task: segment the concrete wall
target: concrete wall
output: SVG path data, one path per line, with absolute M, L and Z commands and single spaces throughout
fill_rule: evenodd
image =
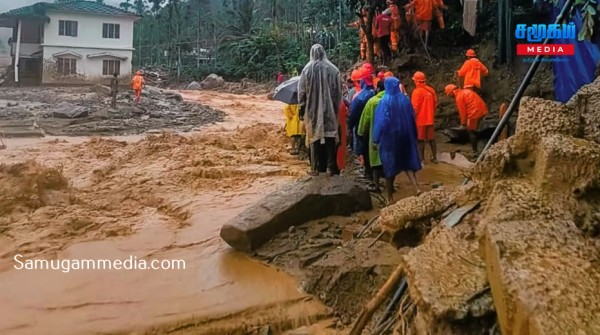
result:
M 126 60 L 121 60 L 120 74 L 124 78 L 129 78 L 132 70 L 133 40 L 134 17 L 119 17 L 71 13 L 57 13 L 49 12 L 50 21 L 46 26 L 44 34 L 43 55 L 43 83 L 65 83 L 100 82 L 106 81 L 110 76 L 102 76 L 103 60 L 115 60 L 111 57 L 88 58 L 89 55 L 107 52 L 120 57 L 126 57 Z M 66 51 L 70 51 L 83 56 L 77 59 L 77 75 L 64 77 L 56 72 L 56 58 L 52 55 Z M 77 37 L 65 36 L 59 36 L 59 20 L 78 21 Z M 113 23 L 120 24 L 120 39 L 106 39 L 102 37 L 103 23 Z
M 89 58 L 86 56 L 101 52 L 108 51 L 113 54 L 122 57 L 127 57 L 127 60 L 121 60 L 120 72 L 122 76 L 127 77 L 131 74 L 132 69 L 131 60 L 133 51 L 129 50 L 104 50 L 84 48 L 46 47 L 43 52 L 44 62 L 44 66 L 43 83 L 62 83 L 60 82 L 70 83 L 88 81 L 101 81 L 111 76 L 103 76 L 102 72 L 103 68 L 103 60 L 115 60 L 111 57 Z M 71 51 L 83 56 L 80 58 L 76 58 L 76 67 L 77 75 L 67 77 L 57 74 L 56 69 L 56 58 L 51 55 L 65 51 Z M 72 56 L 64 56 L 66 57 L 73 58 Z

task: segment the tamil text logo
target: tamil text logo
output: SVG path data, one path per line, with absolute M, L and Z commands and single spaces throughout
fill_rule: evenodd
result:
M 517 55 L 524 56 L 541 55 L 564 56 L 574 55 L 574 44 L 545 44 L 535 42 L 543 42 L 546 38 L 551 39 L 576 39 L 576 30 L 574 22 L 568 24 L 535 24 L 528 26 L 524 24 L 516 24 L 515 37 L 518 40 L 525 40 L 531 43 L 525 44 L 517 44 Z

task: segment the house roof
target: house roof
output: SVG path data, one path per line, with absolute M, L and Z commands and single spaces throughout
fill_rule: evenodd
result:
M 49 3 L 41 2 L 28 6 L 19 8 L 0 14 L 0 18 L 17 18 L 26 17 L 47 18 L 46 12 L 49 10 L 55 11 L 74 12 L 103 15 L 116 16 L 128 16 L 137 17 L 138 15 L 116 7 L 92 1 L 74 0 L 69 0 L 59 3 Z

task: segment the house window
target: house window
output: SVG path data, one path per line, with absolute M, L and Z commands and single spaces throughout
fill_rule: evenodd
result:
M 69 36 L 76 37 L 77 35 L 78 21 L 59 20 L 59 35 L 62 36 Z
M 76 70 L 76 59 L 72 58 L 58 58 L 57 61 L 57 70 L 58 74 L 67 76 L 70 75 L 74 75 L 77 73 Z
M 120 61 L 116 60 L 103 60 L 103 75 L 111 75 L 115 74 L 120 75 Z
M 120 25 L 118 24 L 104 23 L 103 26 L 103 38 L 118 39 L 120 38 Z

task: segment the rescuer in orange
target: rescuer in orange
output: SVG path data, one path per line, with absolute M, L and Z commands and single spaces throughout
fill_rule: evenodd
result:
M 457 72 L 458 77 L 464 78 L 463 86 L 464 88 L 473 87 L 477 89 L 481 89 L 481 76 L 489 76 L 489 71 L 485 66 L 480 60 L 476 58 L 476 54 L 473 49 L 469 49 L 466 53 L 466 57 L 468 58 Z
M 400 15 L 400 11 L 398 7 L 393 0 L 387 0 L 387 5 L 391 12 L 392 21 L 391 40 L 391 47 L 392 51 L 397 52 L 400 38 L 401 19 Z
M 448 7 L 444 4 L 443 0 L 434 0 L 434 14 L 437 20 L 439 28 L 443 30 L 444 28 L 445 30 L 445 24 L 443 16 L 443 10 L 446 10 Z
M 431 21 L 433 16 L 434 4 L 434 0 L 412 0 L 406 7 L 407 16 L 413 15 L 415 24 L 420 35 L 424 40 L 426 46 L 428 42 L 429 33 L 431 29 Z
M 373 80 L 374 87 L 377 89 L 379 82 L 384 80 L 385 78 L 385 72 L 383 71 L 379 71 L 377 75 Z
M 469 88 L 459 89 L 455 84 L 450 84 L 445 87 L 445 93 L 447 96 L 454 97 L 461 121 L 461 126 L 466 127 L 472 147 L 474 156 L 477 156 L 478 152 L 476 132 L 478 128 L 480 119 L 487 115 L 488 109 L 486 104 L 476 92 Z
M 142 90 L 145 86 L 145 81 L 143 77 L 142 72 L 138 70 L 135 74 L 131 81 L 131 85 L 133 90 L 134 90 L 135 96 L 135 102 L 137 103 L 140 101 Z
M 419 151 L 421 162 L 425 162 L 425 146 L 426 142 L 429 142 L 431 150 L 431 163 L 437 163 L 437 152 L 434 127 L 434 120 L 437 103 L 437 96 L 435 90 L 430 86 L 426 84 L 426 75 L 422 72 L 418 71 L 414 73 L 412 78 L 416 87 L 413 91 L 411 97 L 411 101 L 414 110 L 417 129 L 417 135 Z

